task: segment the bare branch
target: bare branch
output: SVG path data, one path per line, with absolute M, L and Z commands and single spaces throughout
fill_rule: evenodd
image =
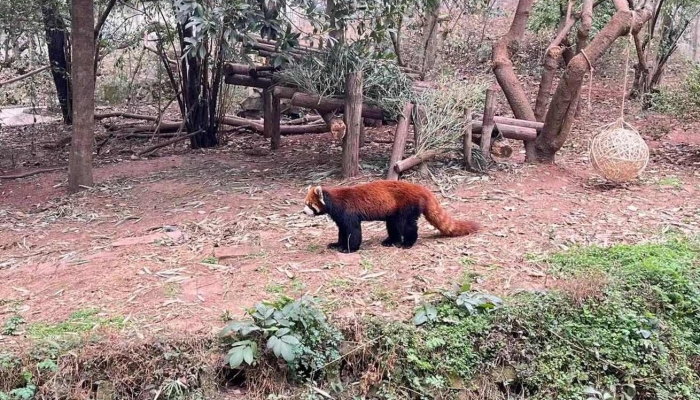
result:
M 20 81 L 30 77 L 36 74 L 44 71 L 49 69 L 51 67 L 49 66 L 44 66 L 29 72 L 25 74 L 5 81 L 0 81 L 0 87 Z

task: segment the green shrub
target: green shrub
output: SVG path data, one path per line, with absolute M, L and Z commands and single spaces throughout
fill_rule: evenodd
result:
M 696 368 L 700 347 L 700 336 L 696 332 L 700 322 L 700 278 L 698 274 L 698 255 L 700 247 L 696 241 L 672 239 L 665 243 L 580 249 L 552 257 L 550 263 L 563 282 L 577 282 L 602 273 L 606 280 L 593 280 L 576 296 L 561 290 L 542 293 L 525 293 L 507 299 L 505 306 L 470 309 L 458 305 L 456 296 L 449 296 L 431 305 L 418 307 L 416 319 L 422 326 L 416 329 L 406 324 L 375 323 L 371 336 L 383 338 L 378 350 L 384 359 L 396 359 L 393 380 L 381 382 L 381 391 L 395 396 L 412 398 L 471 390 L 480 392 L 490 384 L 496 389 L 486 398 L 572 399 L 591 398 L 700 399 L 700 381 Z
M 688 74 L 680 86 L 676 88 L 663 88 L 651 94 L 651 108 L 655 111 L 681 117 L 697 117 L 700 110 L 700 65 L 695 64 L 688 70 Z
M 251 320 L 241 321 L 234 321 L 228 324 L 220 334 L 224 337 L 233 336 L 237 341 L 231 344 L 227 357 L 228 364 L 233 368 L 238 368 L 244 364 L 251 366 L 256 365 L 261 357 L 273 355 L 277 358 L 285 361 L 287 369 L 291 372 L 293 379 L 316 378 L 326 375 L 338 368 L 332 364 L 340 359 L 339 347 L 343 335 L 329 322 L 311 297 L 303 297 L 295 302 L 286 297 L 276 302 L 270 303 L 264 302 L 256 304 L 254 308 L 248 311 Z

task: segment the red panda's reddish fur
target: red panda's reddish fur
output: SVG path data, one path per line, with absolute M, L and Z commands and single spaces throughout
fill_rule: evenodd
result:
M 338 221 L 329 207 L 335 208 L 335 214 L 357 216 L 360 221 L 372 221 L 380 220 L 389 221 L 399 215 L 405 215 L 416 220 L 422 213 L 430 224 L 439 230 L 443 235 L 453 237 L 471 234 L 476 232 L 480 229 L 480 225 L 474 221 L 453 219 L 441 206 L 434 194 L 426 188 L 418 185 L 403 181 L 389 181 L 384 180 L 348 187 L 322 188 L 318 186 L 309 188 L 305 201 L 306 205 L 314 209 L 316 214 L 324 214 L 328 212 L 338 224 Z

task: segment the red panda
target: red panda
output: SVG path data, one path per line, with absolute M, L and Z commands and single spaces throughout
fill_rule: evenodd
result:
M 327 245 L 343 252 L 354 252 L 358 250 L 362 240 L 361 221 L 385 221 L 388 237 L 382 242 L 383 246 L 398 246 L 410 249 L 418 239 L 417 221 L 422 213 L 432 226 L 436 227 L 443 235 L 452 237 L 466 235 L 477 232 L 480 228 L 478 223 L 471 221 L 461 221 L 452 219 L 440 205 L 436 197 L 426 188 L 409 182 L 382 180 L 350 187 L 321 188 L 321 186 L 309 187 L 305 200 L 304 213 L 311 216 L 328 214 L 338 227 L 338 242 Z

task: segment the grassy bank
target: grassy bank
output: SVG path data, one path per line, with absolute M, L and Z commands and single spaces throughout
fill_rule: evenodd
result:
M 370 398 L 389 399 L 422 398 L 489 399 L 525 398 L 534 399 L 700 399 L 700 278 L 698 274 L 700 243 L 696 239 L 670 238 L 655 244 L 578 249 L 549 257 L 551 289 L 546 292 L 524 293 L 502 299 L 471 290 L 469 280 L 457 283 L 458 288 L 436 295 L 431 302 L 418 307 L 414 320 L 401 323 L 378 320 L 346 321 L 327 320 L 314 299 L 283 299 L 255 306 L 249 320 L 229 323 L 221 340 L 212 339 L 120 344 L 108 336 L 96 337 L 93 332 L 79 336 L 85 348 L 79 349 L 75 341 L 65 340 L 66 327 L 34 326 L 34 332 L 42 333 L 25 352 L 0 352 L 0 399 L 75 398 L 75 391 L 100 398 L 208 399 L 226 396 L 223 386 L 247 390 L 249 397 L 276 399 Z M 110 319 L 106 325 L 119 325 L 122 321 Z

